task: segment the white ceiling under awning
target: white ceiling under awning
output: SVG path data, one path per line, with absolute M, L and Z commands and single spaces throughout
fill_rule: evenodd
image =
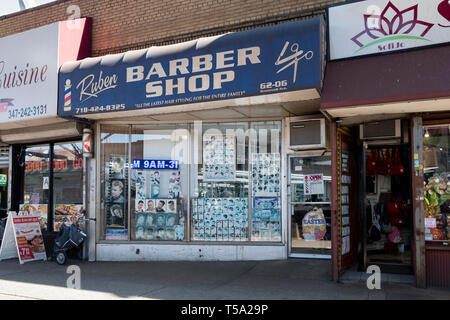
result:
M 369 121 L 376 121 L 388 118 L 397 118 L 409 114 L 431 112 L 446 112 L 450 111 L 450 98 L 444 98 L 440 99 L 434 99 L 410 101 L 385 103 L 384 104 L 366 105 L 357 106 L 341 107 L 322 109 L 323 112 L 325 112 L 333 118 L 339 119 L 344 123 L 359 123 Z
M 316 89 L 304 90 L 233 99 L 214 101 L 203 103 L 197 103 L 144 109 L 120 112 L 115 112 L 83 115 L 86 119 L 95 120 L 117 121 L 132 120 L 157 122 L 168 121 L 188 121 L 228 119 L 226 120 L 253 118 L 276 118 L 317 113 L 320 107 L 320 95 Z

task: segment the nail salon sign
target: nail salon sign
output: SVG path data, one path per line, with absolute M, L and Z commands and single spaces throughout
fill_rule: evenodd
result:
M 372 54 L 377 54 L 450 42 L 450 0 L 369 0 L 328 8 L 329 28 L 329 40 L 330 60 L 346 58 Z

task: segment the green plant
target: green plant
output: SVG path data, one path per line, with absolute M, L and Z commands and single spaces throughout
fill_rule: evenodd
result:
M 429 179 L 427 183 L 425 183 L 424 193 L 425 205 L 425 215 L 426 217 L 439 215 L 440 211 L 440 206 L 444 204 L 448 200 L 450 200 L 450 183 L 446 175 L 436 175 Z

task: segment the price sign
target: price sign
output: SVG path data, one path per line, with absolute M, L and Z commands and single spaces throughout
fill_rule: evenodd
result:
M 21 264 L 28 261 L 41 260 L 45 260 L 47 259 L 38 216 L 31 215 L 29 216 L 20 216 L 13 212 L 9 212 L 7 222 L 0 249 L 0 259 L 8 259 L 18 257 Z

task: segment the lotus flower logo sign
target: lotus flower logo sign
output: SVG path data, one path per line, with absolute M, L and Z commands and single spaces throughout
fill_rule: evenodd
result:
M 360 47 L 356 52 L 358 52 L 374 45 L 389 41 L 407 40 L 413 40 L 432 41 L 424 37 L 434 25 L 433 23 L 429 23 L 424 21 L 418 20 L 418 4 L 401 11 L 393 4 L 390 1 L 380 14 L 365 14 L 364 19 L 365 29 L 352 38 L 350 39 Z
M 446 0 L 443 0 L 438 6 L 438 11 L 440 15 L 450 22 L 450 1 Z M 450 28 L 450 25 L 445 25 L 439 24 L 439 26 L 446 28 Z

